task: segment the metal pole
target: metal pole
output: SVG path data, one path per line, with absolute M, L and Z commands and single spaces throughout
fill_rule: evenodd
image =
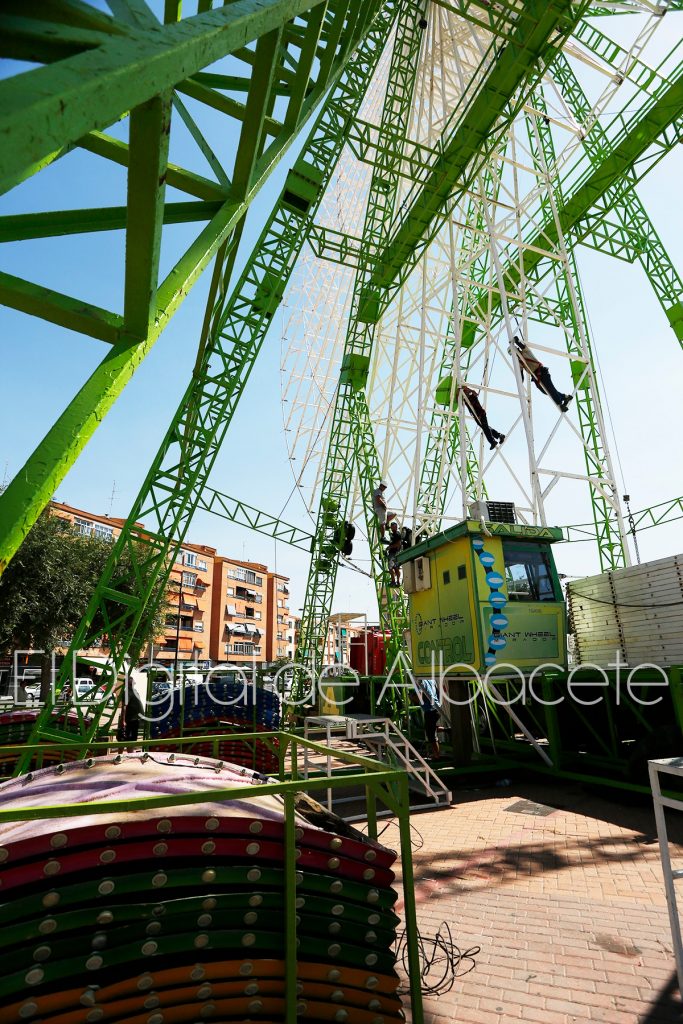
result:
M 178 612 L 176 628 L 176 646 L 174 658 L 173 678 L 174 684 L 177 678 L 178 654 L 180 627 L 180 618 L 183 595 L 183 577 L 181 571 L 181 577 L 179 583 L 179 597 Z
M 680 994 L 683 998 L 683 943 L 681 933 L 681 928 L 674 882 L 674 877 L 670 855 L 668 834 L 660 784 L 658 766 L 656 761 L 650 761 L 648 765 L 662 868 L 677 974 Z M 683 803 L 670 801 L 669 806 L 676 805 L 683 810 Z
M 417 936 L 418 930 L 415 899 L 410 826 L 409 795 L 408 776 L 404 773 L 398 781 L 398 811 L 400 838 L 402 878 L 404 905 L 404 919 L 409 972 L 409 983 L 411 1000 L 412 1024 L 424 1024 L 421 983 L 421 971 Z
M 285 824 L 285 976 L 286 1024 L 296 1024 L 297 1018 L 297 933 L 296 910 L 296 855 L 295 832 L 295 798 L 293 792 L 285 792 L 284 797 Z

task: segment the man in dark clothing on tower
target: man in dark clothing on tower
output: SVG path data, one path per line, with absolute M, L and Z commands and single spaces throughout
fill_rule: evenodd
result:
M 515 336 L 512 343 L 518 359 L 523 380 L 525 368 L 538 389 L 549 396 L 562 412 L 566 412 L 572 396 L 561 393 L 555 388 L 548 369 L 533 353 L 519 336 Z
M 488 420 L 486 411 L 479 401 L 477 392 L 466 384 L 464 382 L 462 388 L 464 402 L 473 418 L 482 430 L 489 443 L 491 450 L 495 448 L 498 444 L 502 444 L 505 439 L 505 435 L 490 427 Z M 458 393 L 456 389 L 456 398 Z

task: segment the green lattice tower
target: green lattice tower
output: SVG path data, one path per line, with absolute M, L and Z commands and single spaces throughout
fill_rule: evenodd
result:
M 89 295 L 70 296 L 7 273 L 0 274 L 0 302 L 88 336 L 107 349 L 104 356 L 0 498 L 0 573 L 98 426 L 205 268 L 217 256 L 208 309 L 230 273 L 246 211 L 329 87 L 336 82 L 350 55 L 379 10 L 384 23 L 395 5 L 378 0 L 245 0 L 210 11 L 207 0 L 198 0 L 197 14 L 181 16 L 181 3 L 167 0 L 164 25 L 141 0 L 116 0 L 114 17 L 74 0 L 52 0 L 47 4 L 4 5 L 0 27 L 4 56 L 45 64 L 0 81 L 0 132 L 7 141 L 0 153 L 0 191 L 8 190 L 75 148 L 127 170 L 127 205 L 57 210 L 0 218 L 0 241 L 31 239 L 117 230 L 126 231 L 123 312 L 99 308 Z M 158 272 L 166 225 L 197 223 L 197 234 L 163 281 Z M 169 126 L 182 120 L 206 174 L 168 162 Z M 221 116 L 215 139 L 201 131 L 188 106 L 187 98 Z M 130 118 L 127 143 L 105 129 L 126 117 Z M 202 70 L 228 57 L 230 75 Z M 234 140 L 221 161 L 215 154 L 225 137 Z M 167 200 L 166 184 L 183 193 L 182 201 Z
M 345 142 L 350 120 L 357 113 L 393 24 L 396 6 L 385 2 L 363 38 L 324 105 L 249 260 L 229 298 L 215 306 L 203 355 L 110 555 L 101 580 L 76 631 L 57 683 L 59 688 L 73 681 L 72 654 L 96 645 L 104 628 L 109 638 L 113 674 L 120 669 L 127 655 L 134 664 L 141 647 L 137 637 L 146 637 L 155 612 L 154 581 L 167 580 L 220 447 L 298 256 Z M 42 712 L 29 741 L 63 736 L 51 723 L 51 708 L 48 704 Z M 99 726 L 97 714 L 81 726 L 84 750 Z M 124 577 L 118 565 L 122 551 L 130 551 L 132 571 Z M 18 771 L 27 770 L 30 756 L 20 762 Z M 135 523 L 145 520 L 143 532 Z
M 404 108 L 400 132 L 392 136 L 386 129 L 387 100 L 374 156 L 374 170 L 353 297 L 322 487 L 311 568 L 307 588 L 298 658 L 313 672 L 320 666 L 336 579 L 337 562 L 331 557 L 334 517 L 346 518 L 354 453 L 351 432 L 353 425 L 351 394 L 365 387 L 376 325 L 386 304 L 417 261 L 453 203 L 455 184 L 463 195 L 523 103 L 526 93 L 540 76 L 554 52 L 548 41 L 553 37 L 555 45 L 569 33 L 584 8 L 558 2 L 530 4 L 521 12 L 502 6 L 491 16 L 492 44 L 481 64 L 488 72 L 461 119 L 453 118 L 445 126 L 442 144 L 425 174 L 415 161 L 409 162 L 410 171 L 416 174 L 413 193 L 403 205 L 389 245 L 388 215 L 398 169 L 396 155 L 403 152 L 409 108 Z M 360 462 L 371 466 L 375 459 L 359 452 Z M 365 508 L 371 481 L 362 481 Z M 381 557 L 377 551 L 371 551 L 372 564 L 379 566 Z M 399 650 L 403 636 L 392 637 L 392 647 Z M 389 587 L 386 608 L 396 600 Z M 393 101 L 391 69 L 387 94 Z M 372 529 L 369 535 L 371 550 L 374 542 Z M 405 102 L 406 90 L 397 99 Z
M 548 275 L 552 275 L 559 320 L 565 327 L 564 333 L 575 387 L 575 403 L 581 436 L 583 441 L 586 469 L 601 568 L 618 568 L 628 564 L 629 560 L 614 473 L 608 451 L 586 313 L 573 250 L 567 245 L 559 248 L 558 259 L 536 264 L 538 284 Z M 560 205 L 563 198 L 561 186 L 552 173 L 555 163 L 555 150 L 548 122 L 542 116 L 526 115 L 529 143 L 536 166 L 546 181 L 546 191 L 543 197 L 542 208 L 547 220 L 553 219 L 553 200 Z M 538 89 L 531 100 L 541 115 L 546 115 L 545 100 Z M 588 358 L 587 364 L 584 358 L 584 350 Z
M 452 309 L 440 364 L 439 383 L 451 374 L 451 401 L 448 407 L 439 406 L 435 401 L 429 425 L 416 504 L 420 519 L 415 528 L 416 536 L 424 530 L 424 519 L 429 522 L 428 533 L 440 532 L 442 517 L 447 503 L 451 476 L 449 468 L 461 464 L 461 441 L 460 419 L 454 407 L 455 390 L 458 376 L 453 371 L 459 361 L 462 368 L 462 377 L 466 381 L 470 363 L 471 346 L 463 349 L 460 315 L 468 292 L 458 298 L 458 305 Z M 485 226 L 480 202 L 495 202 L 500 190 L 500 179 L 498 173 L 492 173 L 489 165 L 482 174 L 483 198 L 475 192 L 469 197 L 463 220 L 464 224 L 462 250 L 467 251 L 469 245 L 475 246 Z M 477 454 L 474 449 L 472 439 L 465 424 L 465 478 L 463 488 L 469 500 L 476 500 L 479 475 Z M 486 272 L 484 257 L 478 256 L 472 268 L 471 280 Z M 454 245 L 452 224 L 450 226 L 449 239 L 452 250 Z M 482 496 L 486 496 L 486 489 L 482 480 Z
M 379 144 L 368 195 L 359 267 L 356 273 L 340 375 L 331 425 L 302 620 L 297 660 L 316 676 L 321 669 L 338 564 L 334 534 L 347 518 L 352 479 L 358 457 L 361 469 L 374 471 L 378 461 L 375 451 L 359 451 L 356 444 L 359 430 L 364 443 L 375 444 L 367 433 L 367 420 L 357 418 L 356 407 L 367 381 L 376 324 L 364 320 L 362 309 L 368 301 L 367 287 L 374 267 L 374 255 L 387 241 L 399 183 L 400 161 L 410 115 L 420 47 L 424 32 L 425 0 L 403 0 L 400 7 L 379 132 Z M 368 537 L 371 549 L 379 544 L 376 524 L 372 524 Z M 380 480 L 377 473 L 375 483 L 361 478 L 364 498 Z M 379 560 L 373 552 L 373 565 Z

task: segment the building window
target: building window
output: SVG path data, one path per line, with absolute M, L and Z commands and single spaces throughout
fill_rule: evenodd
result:
M 255 611 L 253 615 L 254 619 L 260 620 L 262 617 L 262 613 L 259 611 Z
M 182 572 L 182 585 L 186 587 L 195 587 L 197 584 L 197 580 L 198 578 L 197 573 L 189 572 Z
M 277 618 L 277 623 L 279 624 L 283 624 L 284 622 L 284 618 L 282 615 L 278 615 Z
M 192 552 L 184 551 L 182 554 L 182 561 L 185 566 L 195 567 L 197 563 L 196 555 Z
M 234 588 L 232 588 L 228 587 L 226 591 L 227 595 L 230 596 L 234 596 L 235 593 Z
M 277 602 L 277 606 L 278 608 L 282 608 L 283 606 L 283 601 L 280 599 L 278 599 Z
M 253 571 L 242 568 L 236 568 L 232 569 L 228 569 L 227 574 L 228 578 L 261 586 L 263 581 L 261 577 L 257 577 Z
M 93 535 L 103 540 L 113 541 L 113 527 L 96 522 L 89 521 L 79 517 L 74 517 L 74 526 L 76 530 L 80 535 L 88 537 Z
M 92 529 L 92 524 L 90 521 L 84 520 L 78 517 L 74 517 L 74 524 L 77 532 L 84 536 L 90 536 Z
M 261 648 L 251 643 L 242 642 L 238 642 L 233 644 L 226 644 L 226 654 L 258 655 L 261 655 Z

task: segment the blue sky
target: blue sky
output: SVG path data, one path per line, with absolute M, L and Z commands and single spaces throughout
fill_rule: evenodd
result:
M 635 510 L 677 495 L 681 492 L 680 419 L 681 351 L 641 269 L 584 249 L 579 252 L 580 272 L 626 482 Z M 101 513 L 126 516 L 186 384 L 194 359 L 210 276 L 204 274 L 57 491 L 57 499 Z M 0 480 L 12 478 L 61 411 L 105 353 L 106 345 L 0 306 L 0 342 L 3 357 L 2 398 L 0 405 Z M 277 315 L 214 470 L 212 485 L 271 513 L 280 513 L 292 490 L 293 480 L 284 443 L 280 394 L 282 314 Z M 5 245 L 0 253 L 0 268 L 120 312 L 123 305 L 123 233 L 112 232 Z M 53 208 L 124 204 L 125 170 L 85 153 L 74 152 L 0 200 L 0 214 Z M 292 609 L 302 606 L 307 566 L 307 555 L 209 515 L 196 515 L 188 539 L 214 545 L 222 553 L 263 562 L 292 577 Z M 679 147 L 651 173 L 638 190 L 675 264 L 683 268 L 683 219 L 679 194 L 683 173 L 683 148 Z M 279 192 L 294 149 L 262 191 L 249 216 L 241 250 L 241 260 L 250 251 L 265 216 Z M 373 610 L 372 588 L 364 577 L 345 570 L 340 573 L 334 610 Z M 640 545 L 644 559 L 681 551 L 679 524 L 642 534 Z M 594 554 L 587 545 L 563 546 L 558 555 L 560 569 L 574 576 L 597 571 Z M 162 256 L 162 276 L 198 228 L 170 227 Z M 200 168 L 187 137 L 178 128 L 172 140 L 172 159 Z M 313 523 L 295 494 L 282 517 L 307 529 Z M 206 128 L 216 133 L 218 115 L 208 114 Z

